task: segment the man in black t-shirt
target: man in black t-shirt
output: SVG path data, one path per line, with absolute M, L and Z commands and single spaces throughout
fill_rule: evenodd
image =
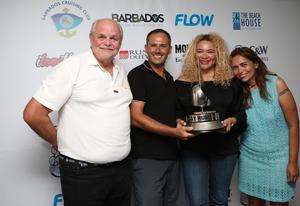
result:
M 157 29 L 150 32 L 147 36 L 145 50 L 149 59 L 128 73 L 128 78 L 133 96 L 133 101 L 131 105 L 131 121 L 132 123 L 131 136 L 132 145 L 131 156 L 133 160 L 133 178 L 134 186 L 135 206 L 142 206 L 147 205 L 156 206 L 160 205 L 169 206 L 181 206 L 185 205 L 184 188 L 181 177 L 178 159 L 178 152 L 177 143 L 178 139 L 186 140 L 193 135 L 188 132 L 193 128 L 185 127 L 185 123 L 181 120 L 176 121 L 176 92 L 172 76 L 165 70 L 165 63 L 167 58 L 171 51 L 171 39 L 169 33 L 161 29 Z

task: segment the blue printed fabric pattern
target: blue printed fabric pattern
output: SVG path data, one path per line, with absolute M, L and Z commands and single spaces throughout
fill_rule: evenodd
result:
M 288 128 L 278 100 L 276 85 L 277 76 L 268 75 L 267 88 L 269 95 L 269 100 L 266 101 L 261 98 L 258 89 L 251 89 L 252 100 L 253 100 L 250 108 L 246 110 L 247 116 L 247 129 L 241 138 L 239 166 L 239 187 L 240 191 L 249 195 L 269 201 L 280 202 L 285 202 L 291 200 L 293 198 L 295 190 L 295 183 L 287 183 L 287 174 L 286 174 L 289 152 L 289 145 Z

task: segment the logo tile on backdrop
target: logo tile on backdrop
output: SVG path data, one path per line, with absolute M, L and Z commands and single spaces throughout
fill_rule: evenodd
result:
M 113 20 L 118 22 L 123 26 L 131 26 L 150 27 L 154 27 L 152 26 L 158 27 L 162 27 L 165 20 L 164 18 L 164 14 L 158 13 L 159 14 L 153 13 L 112 13 L 111 16 Z
M 176 14 L 175 19 L 175 26 L 204 26 L 210 27 L 212 24 L 214 18 L 214 14 L 209 15 L 199 14 L 194 14 L 196 13 L 189 15 L 191 14 L 179 13 L 181 14 Z
M 59 13 L 52 16 L 51 17 L 55 25 L 57 32 L 59 32 L 60 35 L 66 37 L 71 37 L 76 34 L 76 31 L 72 30 L 73 29 L 80 25 L 82 22 L 83 18 L 73 14 L 67 12 L 71 11 L 65 7 L 63 10 L 64 13 Z
M 188 44 L 176 44 L 172 47 L 174 48 L 174 52 L 173 55 L 175 52 L 175 62 L 182 62 L 183 59 L 186 51 L 188 47 Z
M 262 26 L 262 24 L 261 13 L 257 12 L 232 12 L 232 16 L 233 30 L 260 30 Z
M 269 58 L 267 54 L 268 54 L 268 50 L 269 46 L 267 45 L 237 45 L 233 47 L 235 48 L 239 48 L 245 46 L 250 48 L 254 51 L 256 52 L 256 53 L 264 62 L 269 61 Z
M 71 52 L 65 52 L 64 54 L 60 55 L 57 57 L 51 57 L 45 52 L 37 57 L 35 66 L 38 68 L 43 68 L 43 69 L 56 66 L 57 65 L 66 59 L 70 57 L 75 53 Z
M 142 49 L 132 49 L 130 50 L 120 50 L 119 53 L 119 59 L 122 60 L 145 60 L 147 59 L 146 52 Z
M 119 59 L 128 59 L 129 57 L 129 51 L 127 50 L 120 50 L 119 53 Z
M 88 13 L 83 7 L 83 6 L 75 2 L 71 1 L 67 1 L 63 0 L 64 1 L 59 1 L 49 5 L 48 8 L 44 11 L 41 19 L 44 20 L 51 19 L 52 24 L 53 24 L 55 29 L 61 37 L 70 38 L 76 35 L 77 31 L 77 30 L 83 22 L 84 19 L 89 20 L 91 19 Z
M 60 192 L 59 194 L 55 194 L 54 198 L 53 199 L 53 206 L 63 206 L 63 196 Z

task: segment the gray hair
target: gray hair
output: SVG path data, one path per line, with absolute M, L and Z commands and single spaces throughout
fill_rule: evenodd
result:
M 98 19 L 93 22 L 91 26 L 90 32 L 90 36 L 95 30 L 96 25 L 102 21 L 110 21 L 115 23 L 118 27 L 120 31 L 120 37 L 122 42 L 123 38 L 123 30 L 120 24 L 117 22 L 111 19 L 107 18 L 102 18 L 104 19 Z

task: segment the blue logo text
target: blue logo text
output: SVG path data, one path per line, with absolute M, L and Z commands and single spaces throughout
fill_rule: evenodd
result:
M 63 198 L 62 194 L 58 194 L 54 196 L 54 199 L 53 206 L 56 206 L 63 205 L 58 203 L 63 203 Z
M 184 26 L 199 26 L 197 25 L 206 26 L 211 26 L 212 20 L 213 22 L 214 15 L 206 16 L 202 14 L 193 14 L 190 16 L 189 16 L 186 14 L 177 14 L 175 18 L 175 26 L 179 26 L 177 25 L 182 22 Z

